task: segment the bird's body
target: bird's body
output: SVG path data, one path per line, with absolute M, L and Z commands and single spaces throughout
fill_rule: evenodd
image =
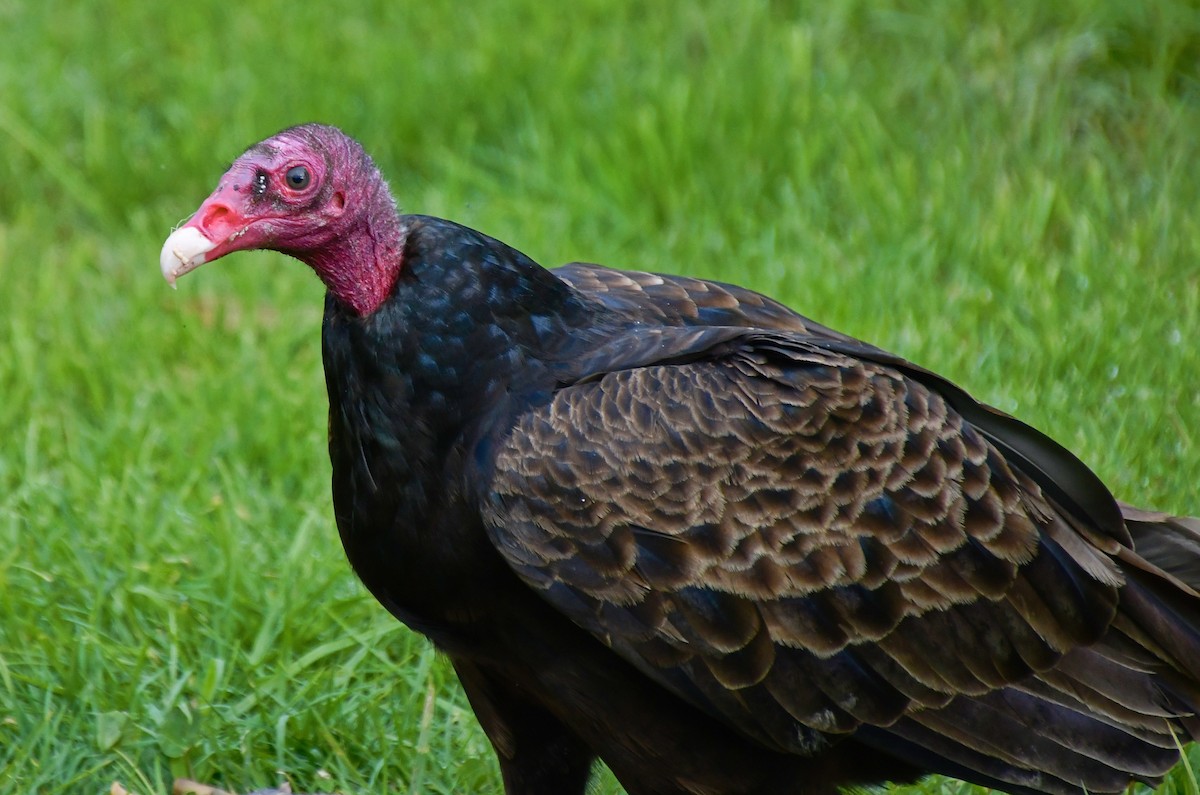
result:
M 343 543 L 354 568 L 372 593 L 401 620 L 430 637 L 453 661 L 474 708 L 498 747 L 514 792 L 570 792 L 579 789 L 596 754 L 608 759 L 632 793 L 689 792 L 688 770 L 702 792 L 779 792 L 790 782 L 871 780 L 873 772 L 849 743 L 822 764 L 761 748 L 700 711 L 678 701 L 534 594 L 491 545 L 483 519 L 492 464 L 488 451 L 527 409 L 545 407 L 564 378 L 578 378 L 577 369 L 601 352 L 628 353 L 630 348 L 611 344 L 631 334 L 631 348 L 648 323 L 696 324 L 709 310 L 697 306 L 685 288 L 709 289 L 718 304 L 710 309 L 728 321 L 746 319 L 731 292 L 694 280 L 672 281 L 634 273 L 675 300 L 666 304 L 649 299 L 639 283 L 623 273 L 576 265 L 562 274 L 592 288 L 589 295 L 496 242 L 443 220 L 406 217 L 408 240 L 439 253 L 419 255 L 405 297 L 364 318 L 329 299 L 324 320 L 324 358 L 331 404 L 330 441 L 335 501 Z M 538 310 L 505 317 L 473 316 L 472 298 L 506 286 L 530 291 L 521 302 Z M 878 778 L 907 778 L 917 773 L 901 763 Z M 481 270 L 437 268 L 445 261 L 482 263 Z M 400 331 L 416 345 L 397 347 L 394 336 Z M 799 317 L 780 316 L 779 321 L 800 327 Z M 498 368 L 496 362 L 515 355 L 523 358 Z
M 329 286 L 323 330 L 335 517 L 351 565 L 380 603 L 448 655 L 497 754 L 509 794 L 582 793 L 594 759 L 602 758 L 632 795 L 813 792 L 939 772 L 1014 792 L 1117 792 L 1132 779 L 1157 780 L 1177 758 L 1176 739 L 1196 737 L 1200 699 L 1200 524 L 1120 506 L 1090 470 L 1054 442 L 914 364 L 817 324 L 750 290 L 698 280 L 574 264 L 550 272 L 498 241 L 445 220 L 398 214 L 370 159 L 333 128 L 306 125 L 249 149 L 189 224 L 164 245 L 163 267 L 169 278 L 237 248 L 272 247 L 308 261 Z M 348 177 L 369 181 L 360 199 Z

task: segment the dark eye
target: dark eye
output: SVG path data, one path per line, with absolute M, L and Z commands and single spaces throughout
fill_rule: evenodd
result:
M 292 167 L 286 172 L 285 179 L 288 186 L 294 190 L 301 190 L 308 186 L 310 179 L 310 174 L 306 167 L 297 165 Z

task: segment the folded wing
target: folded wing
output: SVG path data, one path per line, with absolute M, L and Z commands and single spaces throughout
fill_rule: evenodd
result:
M 849 733 L 880 749 L 938 770 L 1017 791 L 1118 791 L 1134 776 L 1151 781 L 1177 760 L 1172 732 L 1188 733 L 1180 719 L 1195 701 L 1194 676 L 1172 671 L 1172 656 L 1145 626 L 1182 611 L 1196 619 L 1196 599 L 1151 572 L 1129 588 L 1127 536 L 1111 497 L 1074 458 L 1015 420 L 991 413 L 937 378 L 871 349 L 813 334 L 748 331 L 716 335 L 711 348 L 659 363 L 636 357 L 625 366 L 566 385 L 544 406 L 525 412 L 495 448 L 494 471 L 484 511 L 493 541 L 517 573 L 554 605 L 666 688 L 773 748 L 811 756 Z M 1177 657 L 1196 639 L 1172 629 Z

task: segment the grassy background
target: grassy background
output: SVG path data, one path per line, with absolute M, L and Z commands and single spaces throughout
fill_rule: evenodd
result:
M 340 124 L 373 151 L 406 210 L 446 215 L 506 240 L 548 264 L 576 259 L 725 278 L 777 295 L 809 315 L 921 362 L 1053 434 L 1091 463 L 1121 497 L 1172 510 L 1200 512 L 1200 12 L 1189 2 L 876 2 L 578 0 L 565 12 L 539 0 L 462 4 L 264 0 L 254 3 L 0 0 L 0 793 L 100 793 L 115 779 L 144 795 L 165 792 L 178 774 L 249 789 L 290 778 L 298 790 L 498 793 L 491 753 L 443 663 L 366 596 L 346 566 L 331 522 L 318 339 L 321 285 L 302 268 L 275 255 L 238 255 L 167 290 L 155 263 L 163 237 L 208 194 L 225 165 L 246 146 L 288 124 L 314 119 Z M 957 783 L 931 781 L 926 791 L 957 792 Z

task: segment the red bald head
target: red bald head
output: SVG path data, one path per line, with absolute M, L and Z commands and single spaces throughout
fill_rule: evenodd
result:
M 338 299 L 362 314 L 372 312 L 389 293 L 400 267 L 400 231 L 395 201 L 374 164 L 358 143 L 332 126 L 309 124 L 290 128 L 249 148 L 236 160 L 192 217 L 166 240 L 159 263 L 169 282 L 201 265 L 238 250 L 272 249 L 309 263 Z

